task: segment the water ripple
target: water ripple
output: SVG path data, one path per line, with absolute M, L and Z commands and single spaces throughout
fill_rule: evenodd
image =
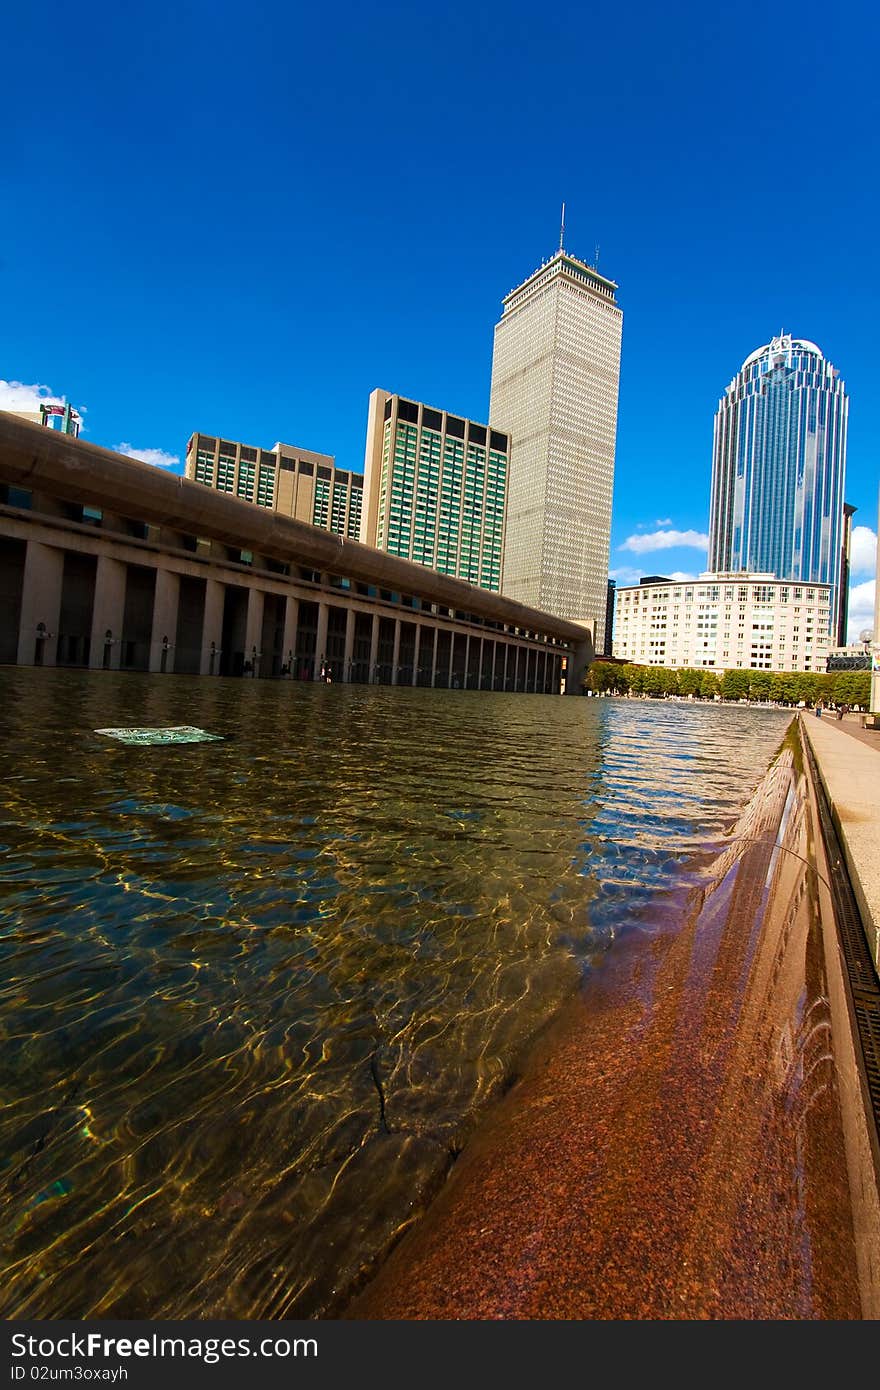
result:
M 5 669 L 0 675 L 0 732 L 4 754 L 0 830 L 6 849 L 0 893 L 0 1080 L 7 1103 L 0 1121 L 0 1310 L 6 1317 L 309 1317 L 330 1313 L 429 1199 L 487 1103 L 507 1086 L 529 1041 L 621 932 L 680 910 L 781 741 L 788 717 L 774 712 L 621 700 L 588 700 Z M 226 743 L 148 748 L 109 745 L 92 731 L 109 725 L 195 723 L 227 737 Z

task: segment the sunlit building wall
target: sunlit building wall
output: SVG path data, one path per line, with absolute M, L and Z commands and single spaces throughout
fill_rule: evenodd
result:
M 365 500 L 360 538 L 364 543 L 496 592 L 501 590 L 502 555 L 509 454 L 509 435 L 487 425 L 378 389 L 370 395 L 364 474 Z
M 606 606 L 622 326 L 622 312 L 615 300 L 617 285 L 594 268 L 561 250 L 504 299 L 502 316 L 495 329 L 489 417 L 512 436 L 511 463 L 505 539 L 503 592 L 509 597 L 536 604 L 567 618 L 595 623 L 597 650 L 604 650 Z
M 654 577 L 639 584 L 617 587 L 614 627 L 614 657 L 638 664 L 674 668 L 748 669 L 778 672 L 825 672 L 829 644 L 829 617 L 833 594 L 829 584 L 802 585 L 776 579 L 772 574 L 740 573 L 702 574 L 698 580 L 685 583 Z

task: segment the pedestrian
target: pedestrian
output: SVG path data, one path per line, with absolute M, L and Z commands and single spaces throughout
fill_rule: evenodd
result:
M 822 715 L 822 710 L 823 706 L 821 701 L 818 701 L 815 707 L 815 716 L 820 719 Z

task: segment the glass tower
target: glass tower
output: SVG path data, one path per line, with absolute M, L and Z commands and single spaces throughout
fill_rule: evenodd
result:
M 814 343 L 782 334 L 749 355 L 719 403 L 715 419 L 708 567 L 713 572 L 747 571 L 772 573 L 779 579 L 832 585 L 832 625 L 838 612 L 843 526 L 848 399 L 841 376 Z
M 504 299 L 502 317 L 495 327 L 489 418 L 512 435 L 502 587 L 504 595 L 562 617 L 594 624 L 595 651 L 604 651 L 608 572 L 622 326 L 622 312 L 615 299 L 616 283 L 561 249 Z

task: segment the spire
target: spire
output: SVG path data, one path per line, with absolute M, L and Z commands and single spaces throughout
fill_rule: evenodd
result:
M 563 200 L 561 211 L 561 220 L 559 244 L 559 253 L 564 250 L 565 213 L 565 203 Z

